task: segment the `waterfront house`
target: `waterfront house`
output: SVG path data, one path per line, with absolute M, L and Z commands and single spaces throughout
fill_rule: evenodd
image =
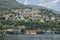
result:
M 55 31 L 48 30 L 47 29 L 46 34 L 55 34 Z
M 25 34 L 36 34 L 36 30 L 26 30 Z
M 19 29 L 6 29 L 4 32 L 4 34 L 20 34 L 21 32 L 21 30 Z

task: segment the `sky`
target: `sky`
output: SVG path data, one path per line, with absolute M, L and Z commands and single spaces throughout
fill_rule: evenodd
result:
M 60 11 L 60 0 L 15 0 L 25 5 L 34 5 L 41 6 L 53 9 L 57 11 Z

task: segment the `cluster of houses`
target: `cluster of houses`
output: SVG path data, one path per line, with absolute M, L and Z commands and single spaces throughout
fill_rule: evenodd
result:
M 17 21 L 22 20 L 28 21 L 28 19 L 34 20 L 38 20 L 40 22 L 51 21 L 56 22 L 60 22 L 60 19 L 55 17 L 56 16 L 48 16 L 39 14 L 41 11 L 38 9 L 12 9 L 11 12 L 8 11 L 5 13 L 4 14 L 1 18 L 0 16 L 0 20 L 2 18 L 6 20 L 10 18 L 13 20 L 19 20 Z M 21 29 L 6 29 L 4 32 L 4 34 L 10 32 L 8 31 L 13 31 L 14 33 L 24 34 L 37 34 L 37 30 L 27 30 L 23 31 L 23 33 L 21 31 Z M 50 34 L 55 32 L 50 30 L 47 31 L 42 30 L 44 31 L 39 33 L 45 33 L 46 32 L 46 34 L 50 33 Z
M 35 20 L 39 20 L 40 22 L 51 21 L 55 21 L 53 22 L 58 21 L 59 23 L 60 19 L 55 17 L 56 16 L 49 16 L 38 14 L 42 12 L 38 9 L 12 9 L 11 12 L 8 11 L 2 16 L 5 17 L 6 20 L 10 18 L 12 18 L 12 20 L 24 20 L 28 21 L 28 19 Z
M 31 30 L 25 29 L 27 30 L 21 29 L 6 29 L 5 31 L 4 29 L 4 34 L 54 34 L 59 31 L 51 30 L 46 30 L 48 31 L 42 30 L 37 30 L 29 29 Z

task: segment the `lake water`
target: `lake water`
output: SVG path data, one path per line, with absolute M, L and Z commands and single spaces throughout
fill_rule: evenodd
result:
M 0 35 L 0 40 L 60 40 L 60 35 L 47 35 L 41 34 L 39 35 L 9 35 L 5 36 L 7 35 L 3 36 L 5 35 Z

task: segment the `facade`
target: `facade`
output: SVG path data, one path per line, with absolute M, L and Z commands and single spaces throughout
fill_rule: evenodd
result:
M 20 34 L 21 32 L 21 30 L 19 29 L 8 29 L 4 31 L 4 34 L 10 34 L 8 33 L 13 34 Z
M 26 30 L 25 34 L 36 34 L 36 30 Z

